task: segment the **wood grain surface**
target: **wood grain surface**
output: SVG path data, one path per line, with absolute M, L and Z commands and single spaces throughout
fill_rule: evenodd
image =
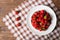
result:
M 11 34 L 7 27 L 5 25 L 2 21 L 2 19 L 7 13 L 11 11 L 11 9 L 13 9 L 17 7 L 19 5 L 24 1 L 28 1 L 26 0 L 0 0 L 0 40 L 15 40 L 15 37 L 14 39 L 13 34 Z M 57 7 L 58 8 L 60 9 L 60 0 L 52 0 L 55 4 Z

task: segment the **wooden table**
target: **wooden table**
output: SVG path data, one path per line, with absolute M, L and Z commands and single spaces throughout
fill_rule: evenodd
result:
M 19 5 L 21 5 L 19 4 L 23 2 L 24 1 L 28 1 L 26 0 L 0 0 L 0 40 L 15 40 L 15 37 L 14 39 L 13 34 L 11 34 L 7 27 L 5 25 L 2 21 L 2 19 L 7 13 L 11 11 L 11 9 L 13 9 Z M 58 8 L 60 9 L 60 0 L 53 0 L 53 1 Z

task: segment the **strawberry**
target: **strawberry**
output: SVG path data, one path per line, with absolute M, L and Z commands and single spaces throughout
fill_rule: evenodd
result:
M 42 31 L 42 29 L 40 28 L 37 29 L 40 31 Z
M 49 26 L 45 26 L 45 29 L 49 28 L 47 27 Z
M 48 22 L 47 25 L 48 26 L 51 24 Z
M 44 13 L 44 10 L 39 11 L 42 13 Z
M 39 18 L 40 17 L 39 13 L 36 18 Z
M 35 20 L 38 22 L 41 20 L 39 19 Z
M 34 23 L 31 24 L 36 28 L 38 26 Z
M 17 11 L 16 10 L 15 14 L 18 15 L 20 11 L 21 10 Z
M 36 11 L 34 15 L 37 16 L 37 12 Z
M 32 19 L 32 23 L 35 23 L 37 21 L 33 20 Z
M 16 24 L 17 27 L 22 25 L 20 24 L 22 23 L 20 23 Z
M 46 11 L 42 10 L 40 12 L 41 15 L 44 15 L 44 12 Z
M 43 15 L 40 15 L 40 18 L 43 18 Z
M 40 26 L 35 28 L 38 30 L 41 31 L 41 27 Z
M 22 18 L 20 17 L 18 17 L 17 16 L 16 21 L 18 21 Z
M 38 18 L 41 22 L 42 18 L 41 17 Z
M 42 27 L 45 28 L 45 24 L 42 24 Z
M 42 22 L 38 23 L 41 25 L 42 25 Z
M 43 23 L 45 23 L 45 20 L 43 19 L 40 21 Z
M 48 15 L 46 20 L 49 21 L 50 20 L 51 22 L 51 18 L 50 15 Z
M 33 20 L 37 19 L 35 18 L 35 17 L 31 19 Z

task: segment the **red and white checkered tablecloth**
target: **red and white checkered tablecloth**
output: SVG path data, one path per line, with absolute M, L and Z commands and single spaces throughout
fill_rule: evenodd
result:
M 28 1 L 24 1 L 24 2 L 20 4 L 22 5 L 20 5 L 16 8 L 7 14 L 3 19 L 3 21 L 6 25 L 7 27 L 8 25 L 8 29 L 12 32 L 10 33 L 13 33 L 13 36 L 16 37 L 16 40 L 60 40 L 60 12 L 53 2 L 51 1 L 53 0 L 29 0 Z M 57 18 L 57 23 L 56 28 L 53 30 L 54 31 L 48 34 L 43 36 L 39 36 L 34 33 L 31 32 L 29 28 L 29 26 L 27 26 L 26 19 L 28 13 L 31 8 L 35 6 L 41 5 L 42 4 L 48 6 L 54 10 L 56 14 Z M 14 20 L 18 17 L 20 17 L 22 18 L 18 21 Z M 16 24 L 19 24 L 17 23 L 21 23 L 21 26 L 17 27 L 16 28 Z M 19 10 L 19 14 L 17 15 L 15 14 L 17 10 L 18 12 Z

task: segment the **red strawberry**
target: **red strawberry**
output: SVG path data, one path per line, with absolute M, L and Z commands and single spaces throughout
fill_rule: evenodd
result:
M 36 21 L 37 20 L 32 20 L 32 23 L 35 23 Z
M 37 12 L 33 15 L 37 16 Z
M 42 27 L 45 28 L 45 24 L 42 24 Z
M 18 13 L 19 15 L 20 10 L 15 12 L 17 16 Z
M 49 20 L 51 20 L 50 16 L 48 19 Z
M 51 20 L 51 17 L 49 17 L 48 16 L 47 21 Z
M 38 18 L 41 16 L 38 14 L 37 17 Z
M 43 15 L 40 15 L 40 18 L 43 18 Z
M 47 12 L 46 14 L 47 18 L 49 15 Z
M 45 29 L 49 28 L 47 27 L 49 26 L 45 26 Z
M 37 18 L 32 18 L 32 20 L 35 20 Z
M 48 26 L 51 24 L 48 22 L 47 25 Z
M 33 15 L 32 18 L 35 18 L 37 16 Z
M 41 28 L 38 28 L 39 31 L 42 31 Z
M 41 20 L 39 19 L 35 20 L 38 22 Z
M 42 18 L 41 17 L 38 18 L 41 22 Z
M 40 21 L 43 23 L 45 23 L 45 20 L 43 19 Z
M 34 23 L 31 24 L 36 28 L 38 26 Z
M 42 10 L 41 9 L 40 14 L 44 14 L 44 10 Z
M 16 24 L 17 27 L 22 25 L 20 24 L 22 23 L 20 23 Z
M 22 18 L 20 17 L 18 17 L 17 16 L 16 21 L 18 21 Z

